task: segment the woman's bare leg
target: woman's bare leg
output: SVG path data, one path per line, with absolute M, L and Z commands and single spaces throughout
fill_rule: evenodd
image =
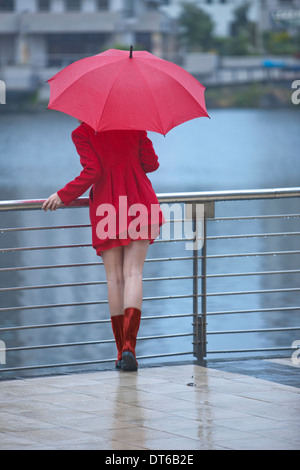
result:
M 125 370 L 132 371 L 137 370 L 138 365 L 135 358 L 135 345 L 140 322 L 143 293 L 142 284 L 142 280 L 143 268 L 149 244 L 147 240 L 133 241 L 126 247 L 118 247 L 102 252 L 102 257 L 106 272 L 108 291 L 108 297 L 112 326 L 118 351 L 118 357 L 116 363 L 116 367 Z
M 101 253 L 106 273 L 110 314 L 112 316 L 123 314 L 124 310 L 128 307 L 135 307 L 141 309 L 143 292 L 142 285 L 143 268 L 149 245 L 149 240 L 132 241 L 129 245 L 123 247 L 116 247 L 108 250 Z
M 124 315 L 124 288 L 123 265 L 123 247 L 116 247 L 105 251 L 101 253 L 106 273 L 108 294 L 109 310 L 111 316 Z
M 123 271 L 124 287 L 124 309 L 132 306 L 141 310 L 142 305 L 143 291 L 142 284 L 143 268 L 149 245 L 149 240 L 139 240 L 137 241 L 133 241 L 128 245 L 124 247 Z
M 116 369 L 120 369 L 122 364 L 122 354 L 124 342 L 124 291 L 123 268 L 123 247 L 116 247 L 102 252 L 101 254 L 105 268 L 107 281 L 109 309 L 111 318 L 111 323 L 117 349 L 118 354 L 115 364 Z
M 123 273 L 124 279 L 124 321 L 123 336 L 122 369 L 125 371 L 136 371 L 138 367 L 135 351 L 137 336 L 140 324 L 143 293 L 142 282 L 143 268 L 149 244 L 149 240 L 142 240 L 138 241 L 132 241 L 129 245 L 124 248 Z

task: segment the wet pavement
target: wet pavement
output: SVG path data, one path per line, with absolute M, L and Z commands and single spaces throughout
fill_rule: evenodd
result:
M 0 381 L 0 449 L 28 450 L 49 449 L 79 450 L 85 449 L 124 450 L 245 450 L 249 449 L 294 450 L 300 449 L 300 396 L 299 367 L 293 366 L 286 360 L 248 360 L 244 361 L 212 362 L 205 367 L 195 364 L 165 365 L 153 367 L 142 367 L 136 372 L 127 373 L 122 371 L 110 370 L 34 378 Z
M 263 359 L 265 360 L 257 359 L 238 360 L 230 361 L 213 361 L 208 364 L 209 366 L 219 370 L 223 370 L 229 372 L 238 373 L 263 379 L 269 381 L 300 388 L 300 364 L 294 365 L 291 358 L 279 358 L 277 359 Z

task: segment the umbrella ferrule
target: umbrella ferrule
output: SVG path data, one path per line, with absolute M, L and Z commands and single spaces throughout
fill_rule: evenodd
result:
M 133 58 L 132 52 L 133 54 L 133 46 L 130 46 L 130 53 L 129 58 L 133 59 L 131 58 Z

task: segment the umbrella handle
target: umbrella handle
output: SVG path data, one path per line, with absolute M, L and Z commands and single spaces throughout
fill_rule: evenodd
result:
M 133 59 L 131 58 L 133 58 L 132 54 L 133 50 L 133 46 L 130 46 L 130 53 L 129 58 Z

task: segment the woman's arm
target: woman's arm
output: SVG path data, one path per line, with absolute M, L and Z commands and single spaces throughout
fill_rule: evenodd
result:
M 158 158 L 154 150 L 153 145 L 151 141 L 147 136 L 147 132 L 143 131 L 141 132 L 140 143 L 140 159 L 142 167 L 145 172 L 145 173 L 154 171 L 159 167 Z
M 80 174 L 74 180 L 70 182 L 63 188 L 57 192 L 58 195 L 64 204 L 68 204 L 82 195 L 89 187 L 100 179 L 102 173 L 99 160 L 87 137 L 76 130 L 72 134 L 72 138 L 80 158 L 80 162 L 83 167 L 83 169 Z
M 55 211 L 63 202 L 66 206 L 82 195 L 89 187 L 100 179 L 102 172 L 99 160 L 87 137 L 82 133 L 75 129 L 72 134 L 72 138 L 80 158 L 80 162 L 83 168 L 83 169 L 79 175 L 56 193 L 50 196 L 45 202 L 43 206 L 44 210 L 50 209 Z

